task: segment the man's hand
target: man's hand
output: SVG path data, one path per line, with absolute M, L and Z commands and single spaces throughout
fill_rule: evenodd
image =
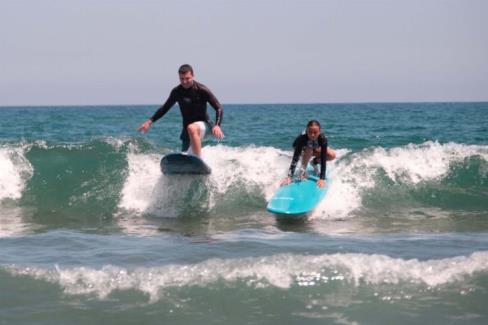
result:
M 216 138 L 220 140 L 224 138 L 224 135 L 220 127 L 221 126 L 215 125 L 212 129 L 212 133 Z
M 139 132 L 144 133 L 148 132 L 148 131 L 151 126 L 153 122 L 150 120 L 145 121 L 142 125 L 141 123 L 141 125 L 138 129 Z

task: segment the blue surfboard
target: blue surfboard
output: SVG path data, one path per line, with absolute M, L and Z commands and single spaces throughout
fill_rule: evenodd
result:
M 290 184 L 280 187 L 266 207 L 268 211 L 278 215 L 285 215 L 296 216 L 303 215 L 311 211 L 323 200 L 327 193 L 329 186 L 329 180 L 326 176 L 326 183 L 323 188 L 319 188 L 316 183 L 319 178 L 310 168 L 307 168 L 308 178 L 303 180 L 295 179 Z
M 169 153 L 162 158 L 160 164 L 161 170 L 165 175 L 180 174 L 203 175 L 207 175 L 211 173 L 211 169 L 203 160 L 198 157 L 184 153 Z

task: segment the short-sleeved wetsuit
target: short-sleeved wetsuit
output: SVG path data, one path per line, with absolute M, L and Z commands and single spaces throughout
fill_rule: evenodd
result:
M 327 152 L 328 140 L 322 132 L 319 136 L 315 141 L 309 139 L 306 133 L 298 136 L 293 142 L 294 152 L 288 175 L 292 178 L 295 171 L 298 160 L 304 149 L 310 148 L 314 151 L 319 148 L 321 149 L 320 160 L 321 169 L 320 172 L 320 179 L 325 179 L 326 169 L 326 156 Z
M 183 128 L 180 137 L 182 141 L 182 151 L 186 151 L 189 147 L 190 144 L 189 137 L 186 127 L 193 122 L 202 121 L 206 122 L 212 125 L 207 112 L 207 101 L 215 109 L 216 113 L 215 125 L 221 126 L 223 112 L 221 105 L 217 99 L 207 87 L 199 82 L 193 81 L 193 84 L 190 88 L 186 89 L 181 85 L 176 86 L 171 92 L 167 100 L 154 114 L 150 119 L 153 122 L 155 122 L 167 113 L 175 103 L 179 104 L 180 109 L 183 120 Z

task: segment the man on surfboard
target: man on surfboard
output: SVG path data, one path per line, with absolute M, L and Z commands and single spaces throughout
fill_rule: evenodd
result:
M 282 186 L 290 183 L 294 174 L 300 155 L 302 155 L 302 169 L 303 171 L 302 178 L 306 177 L 305 173 L 307 165 L 313 156 L 312 163 L 315 171 L 318 172 L 316 169 L 316 165 L 320 163 L 321 168 L 320 173 L 320 177 L 316 185 L 321 188 L 325 185 L 326 161 L 335 159 L 336 155 L 335 151 L 328 147 L 328 143 L 327 139 L 323 133 L 321 133 L 321 128 L 320 123 L 316 120 L 312 120 L 308 122 L 305 132 L 296 138 L 293 143 L 294 153 L 287 178 L 282 181 Z
M 183 64 L 178 71 L 180 84 L 173 89 L 165 103 L 157 110 L 151 118 L 143 123 L 137 130 L 145 134 L 154 122 L 163 117 L 177 102 L 179 105 L 183 120 L 183 128 L 180 137 L 182 141 L 182 151 L 186 151 L 199 157 L 201 156 L 201 142 L 206 135 L 211 130 L 212 134 L 218 139 L 222 139 L 224 135 L 220 127 L 222 121 L 223 111 L 221 106 L 218 100 L 206 86 L 194 80 L 193 69 L 189 64 Z M 207 101 L 213 107 L 216 112 L 215 124 L 210 120 L 207 111 Z

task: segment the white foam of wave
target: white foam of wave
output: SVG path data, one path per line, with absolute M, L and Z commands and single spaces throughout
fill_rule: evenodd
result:
M 202 157 L 212 169 L 212 174 L 203 181 L 206 188 L 210 190 L 207 204 L 210 208 L 216 206 L 216 195 L 224 195 L 230 188 L 235 187 L 252 190 L 261 189 L 265 197 L 269 199 L 277 188 L 281 179 L 285 177 L 290 159 L 287 153 L 271 147 L 244 147 L 235 148 L 219 145 L 203 147 Z M 127 156 L 128 166 L 128 175 L 124 184 L 119 203 L 119 207 L 128 210 L 133 210 L 143 213 L 162 213 L 166 216 L 176 216 L 176 210 L 174 205 L 186 192 L 192 185 L 193 177 L 165 177 L 160 170 L 160 155 L 129 152 Z
M 377 185 L 375 177 L 379 171 L 383 171 L 394 184 L 400 182 L 415 185 L 425 181 L 439 180 L 447 175 L 451 164 L 461 162 L 465 159 L 472 156 L 479 156 L 488 162 L 488 147 L 482 146 L 451 143 L 441 144 L 437 142 L 429 141 L 418 145 L 410 144 L 406 146 L 386 149 L 380 147 L 372 150 L 368 149 L 351 155 L 346 159 L 337 161 L 331 174 L 331 185 L 327 197 L 312 214 L 313 217 L 322 218 L 344 219 L 350 217 L 352 212 L 362 206 L 362 193 L 373 188 Z
M 424 181 L 440 179 L 448 173 L 450 165 L 477 154 L 488 161 L 488 148 L 484 146 L 472 146 L 452 143 L 442 144 L 435 142 L 428 142 L 418 145 L 410 145 L 389 149 L 380 148 L 370 149 L 351 154 L 349 150 L 337 149 L 337 159 L 328 163 L 330 185 L 327 197 L 312 213 L 312 218 L 343 219 L 352 217 L 354 211 L 362 206 L 362 194 L 378 185 L 376 175 L 381 171 L 394 182 L 410 183 L 414 185 Z M 202 157 L 212 169 L 212 174 L 206 179 L 205 187 L 210 190 L 209 197 L 205 199 L 211 209 L 218 201 L 216 196 L 225 197 L 232 188 L 252 192 L 259 189 L 267 202 L 279 187 L 280 181 L 286 176 L 293 152 L 280 150 L 272 147 L 231 147 L 220 145 L 203 147 Z M 192 181 L 181 177 L 178 181 L 173 178 L 168 178 L 161 174 L 159 164 L 160 156 L 156 154 L 129 153 L 127 158 L 129 167 L 128 176 L 124 185 L 119 206 L 121 208 L 143 212 L 163 213 L 167 215 L 176 215 L 175 207 L 171 204 L 178 201 L 178 194 L 183 195 Z
M 152 302 L 157 301 L 164 289 L 187 286 L 204 286 L 222 281 L 227 282 L 243 281 L 249 286 L 257 288 L 271 286 L 287 289 L 293 286 L 307 286 L 324 285 L 333 281 L 343 281 L 358 286 L 365 284 L 375 285 L 404 283 L 426 285 L 433 287 L 464 280 L 469 277 L 488 271 L 488 251 L 480 251 L 470 255 L 434 260 L 420 261 L 416 259 L 407 260 L 380 255 L 372 255 L 352 253 L 344 254 L 326 254 L 317 256 L 284 254 L 271 256 L 234 259 L 211 259 L 197 264 L 171 265 L 161 267 L 139 268 L 131 270 L 115 266 L 105 266 L 100 269 L 84 267 L 46 269 L 33 267 L 9 266 L 5 268 L 12 274 L 20 276 L 28 276 L 60 285 L 67 294 L 93 294 L 103 299 L 116 290 L 134 289 L 148 294 Z
M 0 146 L 0 237 L 9 237 L 27 233 L 33 230 L 33 226 L 29 223 L 24 221 L 23 215 L 24 213 L 20 208 L 16 207 L 14 203 L 10 201 L 20 199 L 25 188 L 26 182 L 33 176 L 33 168 L 29 161 L 25 158 L 25 152 L 31 147 L 26 144 L 14 145 L 16 146 L 6 145 Z
M 395 181 L 400 181 L 409 182 L 416 184 L 423 181 L 442 178 L 449 172 L 449 168 L 452 163 L 461 162 L 468 157 L 477 155 L 481 156 L 484 160 L 488 161 L 488 147 L 484 146 L 471 145 L 467 145 L 452 143 L 441 144 L 437 142 L 429 141 L 419 145 L 415 145 L 411 144 L 403 147 L 386 150 L 382 148 L 376 148 L 366 162 L 366 167 L 380 167 L 385 171 L 389 178 Z
M 119 203 L 119 207 L 129 210 L 134 210 L 142 212 L 148 210 L 152 197 L 154 196 L 161 173 L 159 164 L 161 156 L 154 154 L 143 154 L 131 152 L 127 153 L 128 173 L 122 191 Z
M 0 147 L 0 201 L 7 199 L 19 199 L 21 196 L 25 186 L 26 181 L 33 175 L 33 167 L 25 157 L 24 154 L 24 148 L 20 147 L 17 148 L 6 146 L 4 147 Z
M 212 173 L 210 181 L 215 185 L 218 193 L 222 194 L 228 191 L 230 187 L 234 186 L 237 184 L 248 187 L 254 186 L 262 189 L 263 194 L 268 201 L 271 198 L 275 191 L 278 187 L 281 180 L 286 177 L 291 159 L 291 152 L 287 152 L 271 147 L 257 147 L 253 146 L 243 147 L 228 147 L 221 145 L 206 147 L 203 153 L 203 159 L 212 167 Z
M 127 156 L 128 166 L 128 174 L 123 187 L 118 207 L 125 210 L 134 211 L 137 213 L 152 214 L 167 217 L 178 217 L 178 208 L 182 202 L 188 199 L 186 195 L 191 190 L 195 177 L 189 176 L 167 177 L 161 173 L 160 166 L 161 155 L 157 154 L 147 154 L 130 152 Z M 141 228 L 140 222 L 123 218 L 119 218 L 119 224 L 125 229 L 130 232 Z M 183 202 L 190 205 L 191 202 Z
M 132 146 L 130 137 L 116 137 L 109 136 L 101 138 L 101 142 L 102 141 L 112 146 L 117 151 L 122 149 L 125 145 L 129 144 L 129 146 Z

